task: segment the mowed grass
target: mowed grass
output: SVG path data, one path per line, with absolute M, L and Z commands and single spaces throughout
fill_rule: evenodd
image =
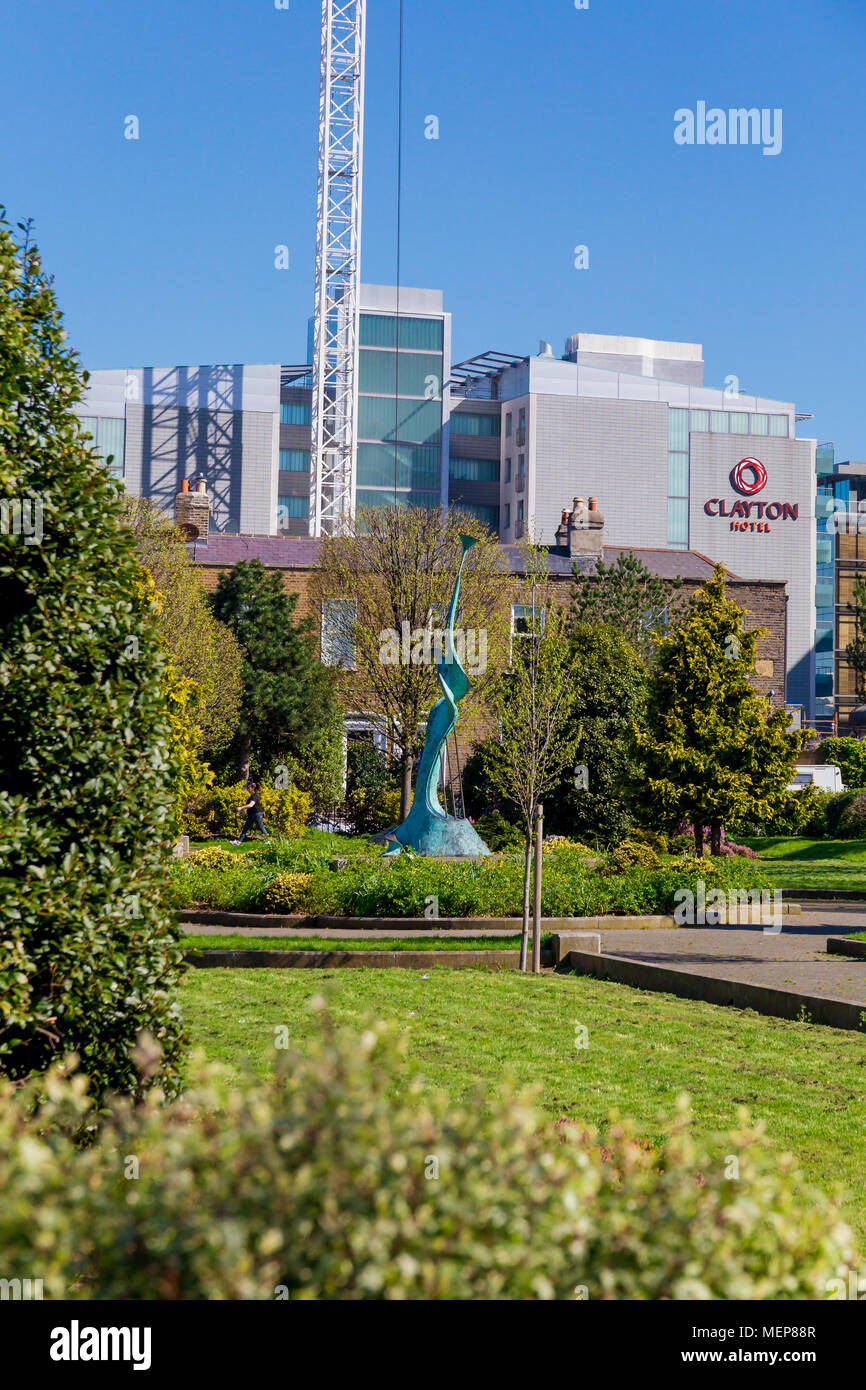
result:
M 744 842 L 754 848 L 776 887 L 791 890 L 810 888 L 831 890 L 866 889 L 866 840 L 821 840 L 793 837 L 768 837 L 764 839 L 749 839 Z
M 191 1041 L 240 1077 L 245 1069 L 265 1077 L 273 1065 L 275 1028 L 287 1025 L 292 1047 L 304 1052 L 319 1026 L 308 1002 L 324 994 L 337 1025 L 355 1031 L 372 1018 L 392 1020 L 408 1035 L 408 1063 L 456 1103 L 469 1096 L 477 1082 L 493 1090 L 508 1074 L 521 1084 L 541 1083 L 539 1102 L 554 1120 L 566 1115 L 603 1126 L 612 1108 L 633 1116 L 647 1138 L 656 1138 L 679 1093 L 689 1093 L 698 1131 L 713 1136 L 732 1128 L 740 1104 L 764 1123 L 775 1150 L 795 1153 L 808 1179 L 829 1191 L 842 1187 L 846 1214 L 866 1250 L 866 1185 L 862 1141 L 866 1116 L 866 1035 L 771 1018 L 577 976 L 534 976 L 435 966 L 425 970 L 189 970 L 180 990 Z M 587 1027 L 589 1047 L 575 1048 L 576 1025 Z

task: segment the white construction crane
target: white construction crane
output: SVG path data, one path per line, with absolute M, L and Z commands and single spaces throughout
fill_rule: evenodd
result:
M 355 507 L 356 471 L 358 341 L 366 0 L 322 0 L 322 28 L 314 326 L 310 534 L 336 534 L 353 516 Z

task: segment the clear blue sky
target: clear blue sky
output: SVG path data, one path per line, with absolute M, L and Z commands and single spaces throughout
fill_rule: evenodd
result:
M 799 430 L 836 441 L 838 457 L 865 458 L 864 321 L 866 3 L 862 0 L 593 0 L 580 12 L 571 0 L 406 0 L 403 284 L 441 287 L 454 317 L 456 359 L 492 346 L 516 353 L 534 352 L 543 336 L 561 353 L 565 335 L 582 330 L 703 342 L 709 385 L 735 373 L 743 390 L 794 401 L 817 417 Z M 13 221 L 31 215 L 76 347 L 89 367 L 182 363 L 303 361 L 312 300 L 320 0 L 291 0 L 287 12 L 267 0 L 5 0 L 0 55 L 0 195 Z M 363 276 L 369 282 L 394 282 L 397 0 L 368 0 L 368 80 Z M 719 107 L 783 108 L 783 149 L 775 158 L 754 147 L 677 146 L 673 112 L 700 102 Z M 290 270 L 273 268 L 273 247 L 290 247 Z M 139 116 L 141 139 L 123 139 L 124 117 Z M 572 267 L 576 244 L 589 246 L 589 270 Z M 439 117 L 440 140 L 424 139 L 425 116 Z

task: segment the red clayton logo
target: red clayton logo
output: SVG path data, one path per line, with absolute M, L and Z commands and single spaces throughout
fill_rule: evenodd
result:
M 770 522 L 779 520 L 799 520 L 799 503 L 735 500 L 730 508 L 724 499 L 716 497 L 708 500 L 704 505 L 705 514 L 712 517 L 730 518 L 730 530 L 735 531 L 769 532 L 771 528 Z M 752 497 L 766 486 L 768 479 L 767 470 L 759 458 L 747 457 L 739 461 L 731 471 L 730 480 L 732 487 L 744 497 Z
M 761 461 L 753 457 L 747 457 L 739 461 L 731 471 L 730 480 L 734 489 L 740 493 L 747 496 L 753 495 L 762 490 L 767 482 L 767 470 Z M 749 470 L 753 475 L 752 481 L 747 481 L 744 475 Z

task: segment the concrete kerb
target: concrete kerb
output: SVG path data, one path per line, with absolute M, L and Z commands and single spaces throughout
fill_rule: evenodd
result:
M 180 924 L 224 926 L 237 930 L 261 931 L 270 928 L 298 928 L 309 934 L 358 930 L 383 930 L 402 934 L 410 930 L 420 935 L 431 930 L 450 930 L 465 935 L 478 935 L 487 930 L 510 930 L 519 934 L 522 919 L 515 917 L 458 918 L 382 918 L 343 917 L 320 915 L 239 913 L 207 909 L 183 909 L 180 914 Z M 677 925 L 672 915 L 656 914 L 634 915 L 601 915 L 603 916 L 541 919 L 542 932 L 675 929 Z M 786 904 L 781 908 L 784 914 L 800 913 L 798 905 Z M 719 924 L 724 925 L 725 919 L 722 913 Z
M 866 1031 L 866 1011 L 861 1004 L 826 996 L 817 996 L 740 981 L 696 974 L 622 957 L 573 950 L 562 963 L 577 974 L 588 975 L 647 990 L 661 992 L 718 1005 L 753 1010 L 763 1015 L 810 1022 L 848 1030 Z
M 858 958 L 866 958 L 866 941 L 851 939 L 843 937 L 827 937 L 826 949 L 828 953 Z
M 519 966 L 519 951 L 488 950 L 444 951 L 304 951 L 238 950 L 188 951 L 185 958 L 195 968 L 342 968 L 346 967 L 428 969 L 434 966 L 457 968 L 481 967 L 497 970 L 517 970 Z M 541 965 L 548 968 L 554 964 L 553 953 L 546 950 L 541 952 Z

